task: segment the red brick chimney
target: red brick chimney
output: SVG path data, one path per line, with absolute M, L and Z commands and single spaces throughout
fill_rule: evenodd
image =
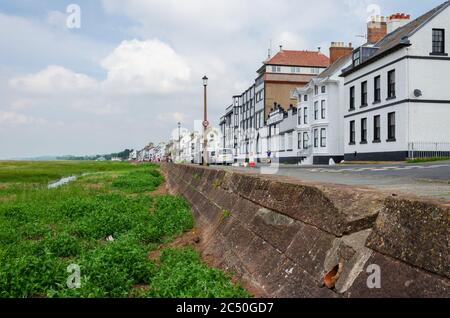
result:
M 340 58 L 352 54 L 353 50 L 352 43 L 351 43 L 347 46 L 342 42 L 332 42 L 330 48 L 330 65 L 332 64 Z
M 382 16 L 373 16 L 367 25 L 367 38 L 368 42 L 373 44 L 378 42 L 379 41 L 385 36 L 387 35 L 387 25 L 386 18 Z

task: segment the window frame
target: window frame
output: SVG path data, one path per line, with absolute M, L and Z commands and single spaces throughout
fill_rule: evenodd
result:
M 318 148 L 319 146 L 319 131 L 318 129 L 314 129 L 313 133 L 314 143 L 314 148 Z
M 377 143 L 381 142 L 381 115 L 376 115 L 374 116 L 373 125 L 374 129 L 373 136 L 373 143 Z
M 361 83 L 361 107 L 367 107 L 368 105 L 368 83 L 369 82 L 365 81 Z
M 293 151 L 294 142 L 293 139 L 293 132 L 289 132 L 291 133 L 287 133 L 285 134 L 286 142 L 286 151 Z
M 431 55 L 449 55 L 447 54 L 446 53 L 446 43 L 445 38 L 446 34 L 445 29 L 439 28 L 433 28 L 432 31 L 432 48 Z M 435 32 L 442 32 L 440 36 L 443 38 L 437 41 L 435 39 Z M 437 45 L 434 44 L 439 43 L 439 49 L 441 49 L 441 51 L 436 51 Z
M 324 120 L 326 119 L 326 100 L 321 100 L 321 119 Z
M 350 134 L 349 145 L 355 145 L 356 143 L 356 122 L 357 121 L 353 120 L 349 122 Z
M 286 150 L 285 134 L 284 133 L 279 135 L 279 151 L 281 152 L 285 152 Z
M 327 146 L 327 129 L 325 128 L 321 128 L 320 135 L 320 147 L 322 148 L 326 148 Z
M 374 78 L 374 103 L 380 103 L 381 101 L 381 75 L 379 75 Z
M 359 49 L 357 50 L 355 50 L 352 55 L 352 61 L 353 67 L 356 67 L 360 65 L 361 63 L 361 50 Z
M 387 121 L 388 137 L 387 141 L 390 142 L 395 142 L 396 140 L 396 112 L 391 112 L 387 114 Z M 393 119 L 392 121 L 392 117 L 393 115 Z
M 319 101 L 315 101 L 314 104 L 314 119 L 315 121 L 319 119 Z
M 361 144 L 367 144 L 368 138 L 367 134 L 368 130 L 368 122 L 367 118 L 361 118 Z
M 353 87 L 350 87 L 349 97 L 349 101 L 350 105 L 349 111 L 354 111 L 355 109 L 355 101 L 356 97 L 355 92 L 355 86 L 351 86 Z
M 396 97 L 396 71 L 395 69 L 388 72 L 387 80 L 388 88 L 387 92 L 388 98 L 387 98 L 388 100 L 397 98 Z
M 304 150 L 309 149 L 309 145 L 308 144 L 309 140 L 309 136 L 308 132 L 303 132 L 303 139 L 302 137 L 303 144 L 303 148 Z

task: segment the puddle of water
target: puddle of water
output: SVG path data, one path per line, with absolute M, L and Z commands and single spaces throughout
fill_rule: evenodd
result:
M 71 177 L 67 177 L 63 178 L 56 182 L 52 183 L 48 185 L 48 189 L 53 189 L 57 188 L 74 181 L 78 178 L 74 176 L 69 176 Z

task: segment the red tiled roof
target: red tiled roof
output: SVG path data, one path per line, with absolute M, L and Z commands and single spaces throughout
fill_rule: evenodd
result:
M 296 66 L 319 67 L 328 67 L 330 63 L 329 58 L 320 52 L 316 51 L 300 51 L 282 50 L 274 56 L 263 64 L 276 65 Z

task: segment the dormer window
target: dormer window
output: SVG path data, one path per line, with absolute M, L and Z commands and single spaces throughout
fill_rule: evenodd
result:
M 358 50 L 353 53 L 353 66 L 355 67 L 361 64 L 361 55 L 360 50 Z
M 432 32 L 432 54 L 443 55 L 445 54 L 445 30 L 443 29 L 433 29 Z

